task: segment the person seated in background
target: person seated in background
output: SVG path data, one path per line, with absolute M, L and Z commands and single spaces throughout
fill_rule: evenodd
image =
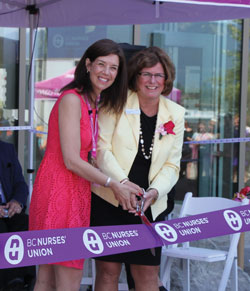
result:
M 12 144 L 4 142 L 0 140 L 0 233 L 15 232 L 24 231 L 28 230 L 28 216 L 25 212 L 27 199 L 29 192 L 28 187 L 24 179 L 21 166 L 18 159 L 14 146 Z M 35 265 L 30 267 L 24 267 L 5 269 L 0 269 L 0 291 L 16 291 L 29 290 L 28 288 L 35 276 Z

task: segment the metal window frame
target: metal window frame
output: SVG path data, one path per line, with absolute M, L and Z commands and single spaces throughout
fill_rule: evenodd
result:
M 243 20 L 242 43 L 242 54 L 241 77 L 241 81 L 240 104 L 240 137 L 246 137 L 246 124 L 247 108 L 248 86 L 248 74 L 249 52 L 249 33 L 250 19 L 245 19 Z M 242 189 L 245 183 L 244 181 L 245 173 L 246 143 L 241 141 L 239 144 L 239 152 L 238 185 L 238 190 Z
M 140 38 L 141 35 L 140 30 L 141 26 L 139 25 L 133 25 L 133 43 L 134 45 L 138 45 L 142 44 L 140 42 L 141 39 Z
M 25 125 L 25 120 L 26 98 L 26 28 L 20 28 L 19 31 L 19 82 L 18 111 L 18 126 L 22 126 Z M 21 129 L 18 133 L 18 157 L 21 165 L 24 170 L 24 162 L 26 157 L 24 156 L 25 138 L 26 131 Z

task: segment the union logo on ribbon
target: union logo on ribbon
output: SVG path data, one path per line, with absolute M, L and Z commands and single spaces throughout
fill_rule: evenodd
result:
M 10 264 L 15 265 L 19 264 L 22 260 L 24 255 L 24 246 L 22 238 L 18 235 L 12 235 L 7 241 L 5 245 L 4 252 L 5 258 Z
M 230 227 L 231 228 L 235 231 L 239 231 L 242 227 L 242 220 L 238 213 L 232 210 L 225 210 L 223 214 L 225 219 L 227 223 Z
M 169 242 L 175 242 L 177 240 L 178 236 L 174 228 L 165 223 L 158 223 L 155 225 L 155 229 L 156 231 L 163 239 L 168 241 Z
M 83 233 L 83 242 L 86 248 L 91 252 L 95 254 L 100 254 L 103 252 L 104 248 L 102 241 L 100 237 L 94 230 L 88 229 Z

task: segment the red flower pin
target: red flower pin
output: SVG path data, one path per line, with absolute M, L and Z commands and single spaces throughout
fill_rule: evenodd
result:
M 250 191 L 250 186 L 249 188 L 248 186 L 240 190 L 240 194 L 244 194 L 243 195 L 247 196 L 247 195 Z
M 159 138 L 160 140 L 164 135 L 168 134 L 172 134 L 175 135 L 174 131 L 173 130 L 175 126 L 175 124 L 171 121 L 169 121 L 165 123 L 160 125 L 158 129 L 155 131 L 160 133 Z
M 234 195 L 233 200 L 240 201 L 240 202 L 244 199 L 248 198 L 250 190 L 250 187 L 246 187 L 244 188 L 243 188 L 239 191 L 241 192 L 236 192 Z M 249 202 L 250 204 L 250 199 Z

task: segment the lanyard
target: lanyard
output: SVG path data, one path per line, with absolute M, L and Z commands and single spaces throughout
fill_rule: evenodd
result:
M 97 141 L 98 135 L 98 104 L 100 100 L 100 96 L 97 97 L 96 101 L 95 110 L 96 108 L 95 121 L 94 120 L 93 116 L 93 112 L 88 99 L 86 95 L 84 95 L 84 99 L 87 105 L 89 113 L 90 121 L 92 136 L 92 144 L 91 157 L 96 158 Z

